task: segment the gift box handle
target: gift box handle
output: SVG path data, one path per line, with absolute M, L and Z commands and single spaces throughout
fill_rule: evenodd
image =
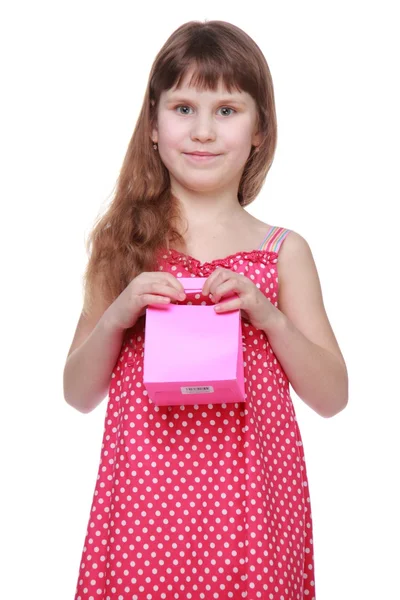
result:
M 179 280 L 182 284 L 184 288 L 186 295 L 193 294 L 197 294 L 201 293 L 207 278 L 180 278 Z
M 206 277 L 202 278 L 198 277 L 199 278 L 180 278 L 179 280 L 182 284 L 184 288 L 186 295 L 201 294 L 205 283 L 208 278 Z M 236 293 L 232 293 L 229 298 L 234 297 L 238 295 Z M 224 299 L 228 299 L 228 297 Z
M 186 295 L 194 294 L 198 294 L 203 292 L 202 291 L 203 286 L 200 287 L 195 289 L 193 288 L 189 289 L 185 288 L 185 291 Z

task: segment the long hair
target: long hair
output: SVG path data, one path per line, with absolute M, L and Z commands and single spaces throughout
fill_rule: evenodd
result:
M 154 148 L 151 135 L 156 123 L 157 110 L 161 92 L 179 86 L 191 67 L 196 66 L 190 84 L 201 90 L 216 90 L 221 80 L 230 93 L 232 89 L 246 92 L 252 96 L 257 106 L 257 123 L 262 139 L 257 152 L 252 148 L 242 174 L 238 190 L 238 202 L 243 206 L 250 204 L 259 193 L 273 160 L 277 139 L 277 126 L 273 85 L 269 67 L 263 54 L 252 38 L 235 25 L 222 21 L 190 21 L 180 26 L 168 39 L 157 55 L 152 66 L 141 110 L 115 186 L 115 196 L 104 215 L 98 219 L 90 232 L 86 244 L 86 250 L 90 255 L 84 275 L 84 299 L 83 312 L 89 314 L 99 293 L 109 306 L 140 272 L 156 270 L 158 252 L 176 241 L 186 248 L 180 227 L 179 200 L 171 193 L 169 173 Z

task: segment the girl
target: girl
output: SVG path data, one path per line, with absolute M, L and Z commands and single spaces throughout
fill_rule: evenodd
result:
M 289 389 L 289 382 L 299 397 L 321 416 L 332 417 L 347 405 L 348 381 L 345 363 L 325 312 L 317 272 L 308 243 L 297 233 L 256 220 L 244 208 L 257 197 L 273 160 L 278 135 L 272 80 L 266 60 L 255 42 L 235 25 L 220 21 L 185 23 L 173 33 L 155 59 L 138 121 L 119 176 L 115 199 L 91 233 L 92 251 L 86 272 L 85 301 L 64 370 L 64 399 L 81 412 L 90 412 L 109 394 L 99 470 L 81 562 L 75 600 L 227 599 L 312 600 L 315 596 L 312 521 L 303 446 Z M 212 305 L 221 313 L 239 308 L 242 312 L 246 402 L 237 404 L 154 406 L 143 385 L 143 353 L 145 338 L 145 308 L 150 304 L 187 303 L 180 277 L 206 277 L 202 295 L 192 301 Z M 224 303 L 221 299 L 234 293 L 237 297 Z

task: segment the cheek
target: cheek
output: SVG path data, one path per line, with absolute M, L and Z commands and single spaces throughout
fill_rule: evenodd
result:
M 250 134 L 247 130 L 246 126 L 241 127 L 233 128 L 225 133 L 224 138 L 224 147 L 228 150 L 234 153 L 239 157 L 242 156 L 247 156 L 248 152 L 246 150 L 251 148 L 251 138 Z
M 160 139 L 161 143 L 167 150 L 170 149 L 175 149 L 179 147 L 180 143 L 180 138 L 177 134 L 176 130 L 170 129 L 166 129 L 161 133 L 160 134 Z
M 226 145 L 226 150 L 227 154 L 226 158 L 227 164 L 229 164 L 231 168 L 238 169 L 243 167 L 247 160 L 249 156 L 251 149 L 251 143 L 245 136 L 243 138 L 232 140 L 232 142 Z
M 170 148 L 184 148 L 184 143 L 186 140 L 186 133 L 184 129 L 177 120 L 169 119 L 160 120 L 159 127 L 159 136 L 161 143 Z

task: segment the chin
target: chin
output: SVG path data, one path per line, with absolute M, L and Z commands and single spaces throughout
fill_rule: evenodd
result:
M 222 188 L 223 184 L 220 177 L 205 177 L 199 178 L 195 177 L 191 179 L 175 179 L 181 186 L 193 191 L 202 192 L 210 192 L 214 190 L 218 190 Z

